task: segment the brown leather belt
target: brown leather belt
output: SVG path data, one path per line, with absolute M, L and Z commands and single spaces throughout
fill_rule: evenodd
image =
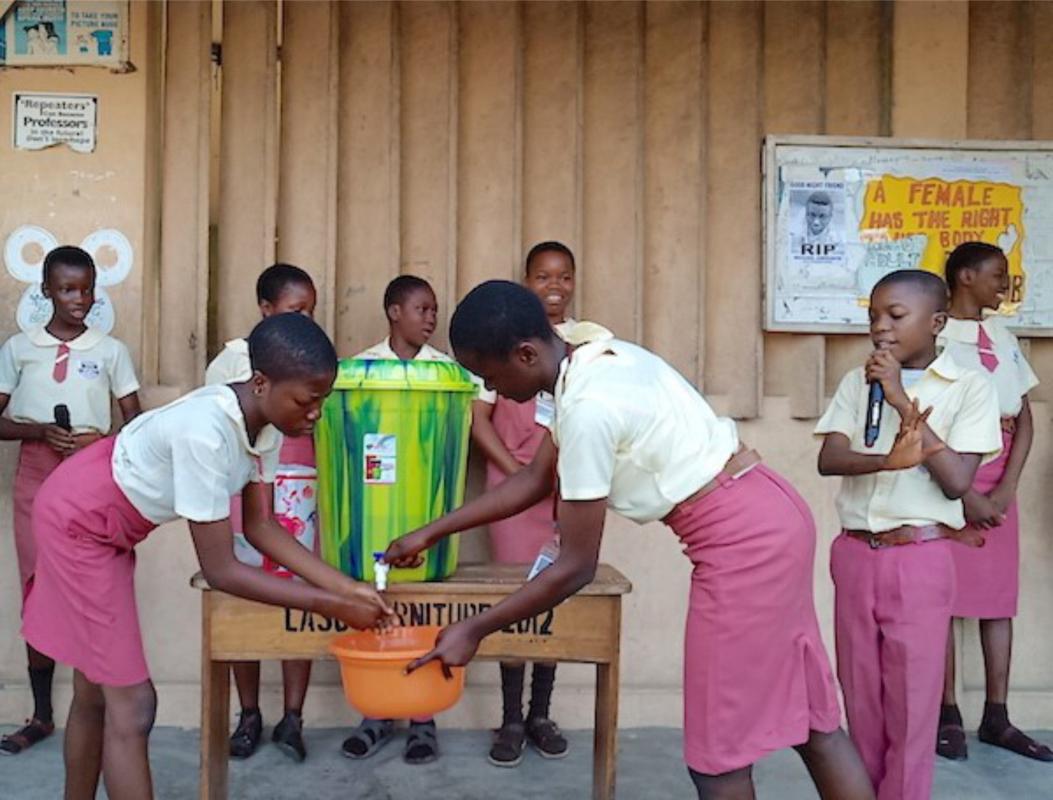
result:
M 844 530 L 845 534 L 866 543 L 873 549 L 881 549 L 911 544 L 916 544 L 943 539 L 954 540 L 971 547 L 982 547 L 985 539 L 976 529 L 969 526 L 959 531 L 942 524 L 924 526 L 911 526 L 907 525 L 878 533 L 862 530 Z
M 763 460 L 757 451 L 741 447 L 726 463 L 722 470 L 713 479 L 687 498 L 676 505 L 664 519 L 668 518 L 684 507 L 696 502 L 717 489 L 725 482 L 737 479 L 748 472 Z

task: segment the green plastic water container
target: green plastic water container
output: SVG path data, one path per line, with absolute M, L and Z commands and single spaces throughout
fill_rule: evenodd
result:
M 374 552 L 384 551 L 390 542 L 459 506 L 464 500 L 472 402 L 477 390 L 468 372 L 454 362 L 345 359 L 341 361 L 333 391 L 326 401 L 315 433 L 322 556 L 327 562 L 358 580 L 374 580 Z M 388 580 L 404 582 L 442 580 L 457 568 L 457 538 L 452 536 L 427 552 L 423 566 L 410 570 L 392 570 Z

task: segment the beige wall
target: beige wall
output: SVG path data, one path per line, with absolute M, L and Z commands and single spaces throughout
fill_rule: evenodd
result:
M 743 420 L 743 435 L 801 488 L 816 512 L 822 534 L 816 570 L 817 602 L 828 632 L 832 591 L 826 567 L 836 481 L 818 478 L 810 427 L 835 383 L 868 349 L 864 337 L 764 335 L 760 327 L 760 142 L 765 133 L 1053 139 L 1053 58 L 1041 44 L 1053 40 L 1053 5 L 1037 3 L 390 3 L 241 2 L 223 5 L 221 75 L 209 68 L 210 10 L 207 3 L 172 3 L 167 8 L 168 47 L 153 54 L 142 5 L 133 6 L 133 49 L 141 72 L 122 76 L 92 71 L 0 71 L 0 88 L 97 88 L 105 121 L 96 155 L 14 153 L 0 136 L 0 174 L 19 177 L 0 211 L 0 231 L 53 212 L 57 230 L 78 238 L 107 206 L 72 192 L 89 184 L 80 174 L 107 175 L 89 186 L 114 198 L 111 224 L 124 225 L 141 255 L 141 268 L 116 298 L 121 328 L 162 397 L 200 380 L 205 348 L 246 332 L 256 318 L 252 283 L 263 264 L 280 257 L 308 267 L 321 287 L 323 318 L 346 355 L 382 336 L 381 290 L 400 271 L 423 275 L 435 285 L 444 315 L 465 291 L 484 277 L 518 277 L 523 251 L 539 238 L 563 239 L 579 256 L 578 312 L 660 352 L 700 386 L 720 410 Z M 682 623 L 689 570 L 669 532 L 612 519 L 603 555 L 635 581 L 625 614 L 622 722 L 626 725 L 678 723 Z M 1053 647 L 1038 620 L 1053 599 L 1053 541 L 1047 536 L 1050 417 L 1047 392 L 1053 383 L 1053 343 L 1034 341 L 1030 353 L 1044 382 L 1035 404 L 1037 443 L 1022 485 L 1024 539 L 1023 590 L 1014 675 L 1014 715 L 1024 725 L 1053 726 Z M 153 669 L 162 693 L 160 720 L 190 725 L 196 720 L 197 597 L 184 585 L 194 562 L 185 531 L 173 524 L 151 538 L 140 554 L 140 601 Z M 451 724 L 486 725 L 497 717 L 494 666 L 473 667 L 469 698 L 446 717 Z M 11 635 L 0 646 L 0 720 L 25 714 L 20 645 Z M 555 707 L 562 722 L 585 727 L 592 717 L 586 669 L 564 669 Z M 307 716 L 313 724 L 349 720 L 326 664 L 309 696 Z M 969 627 L 963 680 L 971 713 L 983 697 L 975 628 Z M 14 598 L 14 563 L 5 558 L 0 589 Z M 146 121 L 163 119 L 163 138 L 151 145 Z M 129 117 L 122 135 L 110 127 L 118 106 Z M 14 632 L 16 614 L 8 608 L 0 626 Z M 486 552 L 477 537 L 464 550 L 479 557 Z M 1 462 L 9 482 L 11 456 Z

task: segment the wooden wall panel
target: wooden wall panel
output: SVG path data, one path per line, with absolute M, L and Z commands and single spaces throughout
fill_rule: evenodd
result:
M 965 3 L 924 0 L 896 0 L 893 9 L 891 124 L 891 135 L 903 137 L 960 138 L 965 135 L 967 100 L 969 6 Z
M 401 127 L 400 210 L 400 272 L 421 276 L 432 284 L 439 302 L 440 320 L 447 322 L 456 301 L 457 117 L 457 14 L 452 4 L 411 2 L 400 4 L 400 123 Z M 434 337 L 434 345 L 446 348 L 448 324 L 441 323 Z
M 223 10 L 223 85 L 219 179 L 218 265 L 213 274 L 212 300 L 216 320 L 217 348 L 231 338 L 245 336 L 259 319 L 254 290 L 255 280 L 260 270 L 275 260 L 277 168 L 276 63 L 276 5 L 272 2 L 256 0 L 242 3 L 227 3 Z
M 310 0 L 284 4 L 281 76 L 281 127 L 277 231 L 277 259 L 302 267 L 311 274 L 318 289 L 317 320 L 333 333 L 336 270 L 337 112 L 339 9 L 327 2 Z M 320 40 L 317 31 L 326 31 L 327 38 Z
M 399 159 L 397 21 L 398 6 L 386 3 L 340 3 L 339 144 L 337 207 L 338 236 L 335 319 L 335 344 L 340 355 L 349 356 L 370 345 L 387 332 L 381 303 L 384 289 L 399 269 Z
M 457 234 L 458 239 L 457 290 L 460 297 L 485 278 L 516 279 L 521 249 L 521 75 L 520 52 L 521 22 L 520 6 L 513 3 L 457 4 L 459 23 L 459 58 Z
M 721 396 L 720 410 L 738 417 L 755 417 L 760 409 L 762 349 L 761 330 L 761 273 L 760 170 L 763 7 L 759 4 L 715 3 L 708 6 L 708 42 L 706 66 L 708 97 L 706 132 L 706 163 L 705 334 L 706 348 L 704 370 L 706 393 Z
M 579 270 L 583 270 L 580 247 L 582 239 L 582 134 L 583 6 L 571 3 L 527 3 L 523 8 L 523 93 L 522 248 L 516 274 L 521 274 L 525 254 L 533 244 L 547 240 L 560 240 L 575 253 Z
M 584 134 L 584 239 L 582 258 L 585 267 L 579 287 L 583 317 L 610 327 L 620 337 L 639 341 L 642 333 L 640 280 L 643 251 L 641 208 L 642 184 L 642 69 L 643 65 L 642 6 L 635 2 L 598 2 L 585 5 Z
M 643 293 L 643 344 L 659 352 L 692 381 L 700 378 L 702 278 L 703 168 L 703 7 L 694 2 L 650 4 L 646 6 L 644 89 L 645 93 L 644 124 L 645 158 L 643 221 L 644 258 Z
M 1021 139 L 1030 136 L 1032 43 L 1031 34 L 1031 4 L 983 1 L 970 3 L 968 20 L 967 133 L 970 138 Z M 1048 49 L 1050 42 L 1046 41 L 1039 49 Z
M 208 245 L 209 140 L 211 6 L 208 2 L 167 4 L 168 21 L 165 86 L 163 109 L 163 149 L 161 163 L 160 250 L 158 301 L 163 312 L 158 317 L 158 359 L 156 380 L 161 384 L 191 387 L 201 378 L 205 364 L 209 258 Z
M 768 2 L 764 4 L 764 131 L 768 134 L 815 134 L 823 132 L 825 120 L 825 62 L 823 48 L 816 45 L 825 40 L 826 15 L 823 4 L 812 0 L 800 2 Z M 821 335 L 798 335 L 768 332 L 764 337 L 764 394 L 769 395 L 789 395 L 792 417 L 813 418 L 821 414 L 824 401 L 825 337 Z M 795 35 L 785 34 L 792 29 Z

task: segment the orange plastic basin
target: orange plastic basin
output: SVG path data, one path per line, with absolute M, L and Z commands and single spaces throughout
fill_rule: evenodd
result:
M 441 628 L 437 626 L 399 627 L 383 634 L 367 631 L 357 631 L 345 634 L 333 640 L 329 648 L 339 661 L 344 692 L 348 702 L 366 717 L 403 719 L 431 715 L 452 707 L 460 698 L 463 692 L 465 676 L 463 667 L 452 667 L 453 679 L 446 679 L 439 661 L 434 661 L 408 675 L 403 672 L 410 662 L 430 651 Z

